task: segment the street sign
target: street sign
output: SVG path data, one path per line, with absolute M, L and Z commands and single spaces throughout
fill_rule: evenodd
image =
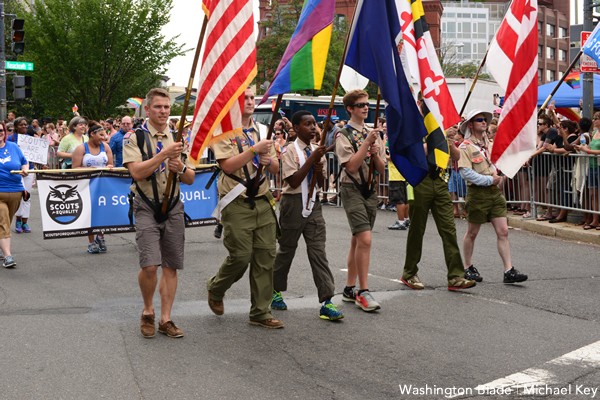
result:
M 5 61 L 5 68 L 8 70 L 29 71 L 33 71 L 34 69 L 34 63 L 30 62 Z
M 580 60 L 580 71 L 585 72 L 600 73 L 600 69 L 598 65 L 594 59 L 586 54 L 582 54 Z M 581 31 L 581 47 L 583 48 L 586 40 L 587 40 L 591 33 L 590 31 Z

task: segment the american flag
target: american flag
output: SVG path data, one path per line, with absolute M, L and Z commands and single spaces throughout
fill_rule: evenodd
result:
M 203 149 L 212 142 L 233 136 L 239 131 L 241 134 L 244 92 L 256 75 L 256 51 L 254 33 L 253 2 L 245 0 L 203 0 L 203 8 L 208 17 L 208 21 L 199 80 L 200 81 L 191 133 L 191 146 L 190 155 L 193 160 L 197 160 L 201 157 Z
M 512 178 L 535 150 L 537 131 L 537 122 L 536 107 L 538 95 L 538 61 L 537 0 L 513 0 L 489 49 L 487 60 L 488 69 L 498 83 L 505 91 L 505 102 L 501 113 L 492 151 L 491 159 L 505 175 Z

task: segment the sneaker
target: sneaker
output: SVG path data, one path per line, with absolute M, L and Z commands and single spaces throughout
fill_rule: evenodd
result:
M 22 222 L 20 221 L 16 221 L 15 226 L 15 232 L 20 234 L 21 233 L 23 232 L 22 226 Z
M 147 315 L 142 314 L 140 324 L 140 329 L 141 333 L 144 338 L 153 338 L 155 335 L 155 314 Z
M 409 228 L 410 224 L 410 219 L 405 219 L 404 222 L 404 226 L 405 224 L 406 228 Z
M 392 225 L 388 226 L 388 229 L 393 230 L 407 230 L 407 227 L 404 222 L 400 222 L 399 220 L 395 220 L 397 221 Z
M 416 290 L 420 290 L 424 289 L 424 285 L 420 280 L 417 274 L 415 274 L 415 275 L 408 279 L 403 278 L 403 276 L 400 281 L 411 289 Z
M 467 289 L 475 286 L 476 282 L 473 280 L 468 280 L 462 277 L 454 277 L 448 281 L 448 290 L 450 291 L 454 291 L 463 289 Z
M 25 233 L 30 233 L 31 231 L 31 230 L 28 224 L 26 223 L 22 223 L 22 231 Z
M 282 321 L 272 318 L 271 319 L 259 320 L 254 320 L 250 319 L 249 322 L 250 325 L 259 326 L 269 329 L 280 329 L 284 327 L 284 325 Z
M 16 263 L 13 257 L 9 255 L 4 257 L 4 261 L 3 264 L 4 268 L 12 268 L 16 267 Z
M 464 278 L 468 280 L 473 280 L 477 282 L 481 282 L 484 280 L 483 279 L 476 268 L 472 265 L 465 269 L 464 276 Z
M 393 204 L 389 204 L 386 206 L 386 210 L 388 211 L 391 211 L 396 212 L 397 210 L 395 205 Z
M 358 292 L 356 295 L 355 305 L 362 309 L 363 311 L 370 312 L 375 311 L 381 308 L 379 303 L 376 301 L 368 290 L 367 290 L 359 294 Z
M 215 238 L 220 239 L 222 236 L 223 229 L 223 225 L 219 223 L 215 226 L 214 232 L 213 234 Z
M 175 338 L 180 338 L 184 336 L 184 335 L 183 331 L 174 324 L 173 321 L 168 321 L 162 324 L 160 322 L 158 328 L 158 332 L 159 332 L 168 336 L 168 337 Z
M 282 296 L 281 292 L 275 291 L 273 291 L 272 301 L 271 306 L 272 309 L 279 310 L 287 310 L 287 306 L 282 297 Z
M 357 291 L 358 290 L 354 287 L 348 287 L 346 286 L 343 291 L 342 297 L 342 301 L 347 302 L 355 302 Z
M 104 253 L 108 250 L 107 249 L 105 241 L 104 236 L 97 235 L 94 242 L 97 244 L 100 253 Z
M 344 317 L 343 313 L 339 310 L 335 304 L 334 304 L 329 300 L 322 305 L 319 318 L 323 319 L 333 321 L 341 319 Z
M 208 303 L 209 307 L 214 314 L 219 315 L 223 315 L 224 313 L 224 304 L 222 300 L 216 300 L 212 299 L 210 291 L 208 293 Z
M 504 273 L 504 278 L 503 282 L 506 283 L 517 283 L 526 281 L 529 277 L 526 275 L 521 273 L 513 267 L 511 269 L 505 272 Z
M 97 243 L 95 242 L 91 243 L 89 243 L 88 246 L 87 252 L 91 254 L 96 254 L 100 253 L 100 249 Z

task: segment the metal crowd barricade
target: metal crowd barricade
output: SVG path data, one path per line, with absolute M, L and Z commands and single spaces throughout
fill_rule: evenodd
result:
M 57 155 L 57 146 L 49 146 L 48 148 L 48 152 L 47 165 L 49 169 L 59 169 L 60 167 L 59 159 Z

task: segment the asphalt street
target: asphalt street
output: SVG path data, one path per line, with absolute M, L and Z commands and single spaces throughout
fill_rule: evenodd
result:
M 383 308 L 377 313 L 366 313 L 340 299 L 345 280 L 345 262 L 350 236 L 344 211 L 334 207 L 323 208 L 328 227 L 327 254 L 336 282 L 335 302 L 341 305 L 346 317 L 338 323 L 318 319 L 319 306 L 303 243 L 299 247 L 284 297 L 290 310 L 274 312 L 286 324 L 283 330 L 270 330 L 248 325 L 249 289 L 247 275 L 227 292 L 224 316 L 214 316 L 208 308 L 205 282 L 217 269 L 227 254 L 220 240 L 214 238 L 212 226 L 186 230 L 186 267 L 181 275 L 172 319 L 185 331 L 185 338 L 173 339 L 158 334 L 154 339 L 143 339 L 138 331 L 142 304 L 137 281 L 137 254 L 134 233 L 107 236 L 108 253 L 96 255 L 86 254 L 86 238 L 42 240 L 38 195 L 32 197 L 31 234 L 13 234 L 13 253 L 18 264 L 16 270 L 0 269 L 0 399 L 384 399 L 461 398 L 592 398 L 591 389 L 600 387 L 600 358 L 593 345 L 600 340 L 600 309 L 597 302 L 600 291 L 599 246 L 543 236 L 520 229 L 509 230 L 514 265 L 530 278 L 522 285 L 502 284 L 502 268 L 491 225 L 483 226 L 476 244 L 474 261 L 485 281 L 464 292 L 448 292 L 441 242 L 431 219 L 426 233 L 424 252 L 419 274 L 427 289 L 413 292 L 399 282 L 406 250 L 406 231 L 388 231 L 396 214 L 380 210 L 374 232 L 370 288 Z M 477 387 L 527 370 L 550 371 L 540 382 L 551 382 L 551 388 L 573 389 L 570 393 L 476 391 Z M 466 221 L 457 220 L 459 243 L 466 229 Z M 584 347 L 583 356 L 563 357 Z

